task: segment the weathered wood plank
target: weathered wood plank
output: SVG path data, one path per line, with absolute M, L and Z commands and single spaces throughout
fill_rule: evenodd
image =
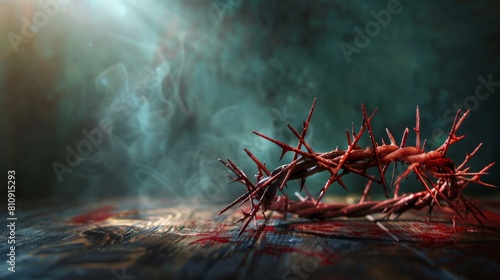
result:
M 432 224 L 425 222 L 426 211 L 406 213 L 397 220 L 370 221 L 383 216 L 371 216 L 366 218 L 313 221 L 290 217 L 285 221 L 277 214 L 272 215 L 265 227 L 252 225 L 238 238 L 240 224 L 234 225 L 241 213 L 237 211 L 218 216 L 221 205 L 206 206 L 168 201 L 148 201 L 129 199 L 108 201 L 99 205 L 81 205 L 66 209 L 29 209 L 19 218 L 17 272 L 13 275 L 1 271 L 0 278 L 25 279 L 56 278 L 67 279 L 301 279 L 346 279 L 351 277 L 370 279 L 392 278 L 405 279 L 443 279 L 461 277 L 491 278 L 500 274 L 500 257 L 496 254 L 500 244 L 500 208 L 498 203 L 489 203 L 483 207 L 489 220 L 484 227 L 467 223 L 452 228 L 450 213 L 445 209 L 436 209 Z M 259 216 L 259 224 L 266 222 Z M 2 229 L 2 237 L 7 232 Z

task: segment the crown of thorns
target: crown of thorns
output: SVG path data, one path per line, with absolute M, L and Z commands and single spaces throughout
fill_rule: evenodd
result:
M 460 220 L 470 213 L 481 224 L 480 216 L 486 218 L 479 209 L 462 195 L 462 190 L 473 182 L 488 187 L 497 188 L 480 180 L 495 163 L 490 163 L 478 172 L 470 172 L 466 165 L 483 144 L 481 142 L 471 154 L 467 153 L 463 162 L 456 167 L 454 163 L 446 154 L 450 146 L 463 139 L 465 135 L 457 136 L 456 132 L 469 113 L 457 112 L 447 138 L 441 146 L 434 150 L 424 152 L 425 139 L 421 146 L 420 135 L 420 115 L 418 105 L 416 111 L 416 125 L 414 129 L 416 137 L 415 146 L 406 145 L 409 128 L 405 129 L 399 145 L 390 131 L 385 129 L 389 140 L 387 145 L 384 140 L 379 144 L 375 140 L 371 124 L 376 108 L 369 116 L 364 105 L 361 106 L 363 116 L 361 128 L 356 132 L 353 125 L 350 131 L 346 129 L 347 145 L 346 151 L 337 149 L 323 153 L 315 152 L 305 139 L 315 107 L 316 99 L 314 100 L 307 118 L 300 133 L 290 125 L 286 125 L 298 139 L 298 145 L 292 146 L 255 131 L 253 133 L 275 144 L 282 149 L 280 161 L 287 152 L 293 152 L 293 158 L 290 163 L 282 165 L 271 171 L 247 149 L 243 149 L 257 166 L 256 183 L 252 182 L 238 166 L 231 160 L 224 161 L 219 159 L 235 176 L 229 176 L 232 182 L 239 182 L 246 186 L 246 192 L 220 211 L 219 215 L 238 204 L 250 203 L 250 212 L 243 211 L 243 217 L 238 221 L 244 223 L 238 235 L 241 235 L 253 219 L 257 227 L 256 216 L 259 211 L 265 216 L 267 210 L 277 211 L 284 214 L 290 213 L 309 218 L 330 218 L 342 216 L 353 217 L 377 213 L 400 214 L 410 209 L 420 209 L 429 206 L 429 219 L 432 207 L 436 205 L 440 207 L 443 202 L 455 212 L 455 216 Z M 349 174 L 355 174 L 368 180 L 359 202 L 355 204 L 338 203 L 334 204 L 322 203 L 321 200 L 330 186 L 336 182 L 346 190 L 348 189 L 341 178 Z M 301 189 L 307 190 L 305 186 L 306 178 L 320 172 L 329 172 L 330 176 L 316 199 L 310 194 L 298 201 L 289 200 L 283 190 L 289 180 L 299 180 Z M 401 181 L 411 174 L 415 173 L 417 179 L 425 189 L 421 192 L 399 194 Z M 373 182 L 382 186 L 387 199 L 382 201 L 367 201 L 367 196 Z M 357 144 L 367 130 L 372 147 L 362 148 Z M 392 197 L 389 196 L 385 174 L 393 162 L 391 185 Z M 403 173 L 395 178 L 394 173 L 399 161 L 407 166 Z M 378 176 L 369 175 L 367 171 L 371 168 L 377 168 Z M 283 196 L 276 195 L 279 189 Z

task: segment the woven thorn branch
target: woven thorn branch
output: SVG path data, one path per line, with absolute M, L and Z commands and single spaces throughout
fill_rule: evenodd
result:
M 481 142 L 471 153 L 467 153 L 462 163 L 456 167 L 453 161 L 446 156 L 449 147 L 466 136 L 456 136 L 457 131 L 470 112 L 457 112 L 447 138 L 436 150 L 424 151 L 425 143 L 420 141 L 420 117 L 419 108 L 416 109 L 415 146 L 405 144 L 410 130 L 405 129 L 399 145 L 390 131 L 385 129 L 390 143 L 386 144 L 384 140 L 379 144 L 375 140 L 371 122 L 376 110 L 368 114 L 365 105 L 361 105 L 363 118 L 361 127 L 357 133 L 353 124 L 351 131 L 346 130 L 347 150 L 336 149 L 322 153 L 315 152 L 305 139 L 315 107 L 315 98 L 300 133 L 290 125 L 286 125 L 298 140 L 297 146 L 292 146 L 255 131 L 253 133 L 275 144 L 282 149 L 280 161 L 287 152 L 293 152 L 293 158 L 290 163 L 282 165 L 272 171 L 248 150 L 244 150 L 257 167 L 256 183 L 252 182 L 232 160 L 220 161 L 234 174 L 230 176 L 231 182 L 238 182 L 246 186 L 246 192 L 220 211 L 219 215 L 236 206 L 250 203 L 250 212 L 243 211 L 243 217 L 237 222 L 244 222 L 238 235 L 242 235 L 252 219 L 257 227 L 256 216 L 259 211 L 265 216 L 267 209 L 283 213 L 286 219 L 287 212 L 311 219 L 315 218 L 354 217 L 378 213 L 394 214 L 398 216 L 408 210 L 429 207 L 429 220 L 433 206 L 441 207 L 442 202 L 453 210 L 456 218 L 460 221 L 470 213 L 482 225 L 480 217 L 487 219 L 480 209 L 462 195 L 462 191 L 469 185 L 473 183 L 492 188 L 496 186 L 483 182 L 481 178 L 495 163 L 490 163 L 478 172 L 470 172 L 466 165 L 481 147 Z M 350 173 L 366 178 L 368 181 L 359 202 L 355 204 L 322 203 L 321 200 L 331 185 L 336 182 L 344 189 L 348 190 L 342 178 Z M 330 176 L 316 199 L 311 195 L 299 201 L 290 200 L 284 190 L 287 183 L 292 180 L 299 180 L 301 189 L 307 190 L 305 183 L 307 178 L 319 172 L 328 172 Z M 413 173 L 424 188 L 421 192 L 399 194 L 402 181 Z M 368 201 L 367 196 L 373 183 L 381 185 L 387 199 L 382 201 Z M 392 197 L 389 196 L 385 175 L 392 163 L 393 168 L 391 183 Z M 363 148 L 357 144 L 367 132 L 372 146 Z M 404 164 L 406 170 L 395 178 L 395 173 L 398 163 Z M 378 176 L 369 175 L 368 169 L 377 169 Z M 278 190 L 284 195 L 276 195 Z

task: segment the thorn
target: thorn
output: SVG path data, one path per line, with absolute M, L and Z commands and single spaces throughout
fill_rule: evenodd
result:
M 419 108 L 417 104 L 416 111 L 416 128 L 415 126 L 414 130 L 416 133 L 416 146 L 417 150 L 420 150 L 420 117 Z
M 315 204 L 316 207 L 320 202 L 322 198 L 325 194 L 326 192 L 333 182 L 337 180 L 337 175 L 333 173 L 332 173 L 329 179 L 323 188 L 321 189 L 320 194 Z
M 366 122 L 366 126 L 369 133 L 370 138 L 373 148 L 373 150 L 377 165 L 380 177 L 384 190 L 384 191 L 386 198 L 389 198 L 386 185 L 384 172 L 383 172 L 380 160 L 380 156 L 378 154 L 377 149 L 377 145 L 371 126 L 371 122 L 370 124 L 371 116 L 369 119 L 367 116 L 365 107 L 362 104 L 363 116 L 367 119 Z
M 390 140 L 391 145 L 397 145 L 396 142 L 395 138 L 394 137 L 391 132 L 390 132 L 388 128 L 386 128 L 386 133 L 387 133 Z
M 283 148 L 279 159 L 280 162 L 282 160 L 284 156 L 284 155 L 288 152 L 284 149 Z
M 302 190 L 305 184 L 306 180 L 305 178 L 300 178 L 300 192 L 302 192 Z
M 244 148 L 244 150 L 247 154 L 257 165 L 259 169 L 265 172 L 267 176 L 270 176 L 270 172 L 269 171 L 265 165 L 265 163 L 260 162 L 248 149 Z
M 369 180 L 366 185 L 361 198 L 359 202 L 359 204 L 363 203 L 366 199 L 368 195 L 370 189 L 373 182 L 374 181 Z
M 288 127 L 296 137 L 300 140 L 301 135 L 291 126 L 289 124 Z M 306 148 L 309 153 L 313 154 L 314 152 L 313 150 L 308 143 L 307 143 L 304 139 L 303 144 Z
M 404 131 L 401 142 L 400 147 L 401 148 L 403 148 L 406 142 L 406 141 L 409 131 L 407 127 Z

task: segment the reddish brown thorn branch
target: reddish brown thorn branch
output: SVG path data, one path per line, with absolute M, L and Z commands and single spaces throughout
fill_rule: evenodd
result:
M 424 152 L 425 142 L 421 145 L 420 136 L 420 110 L 416 108 L 415 146 L 406 145 L 409 129 L 405 129 L 399 145 L 390 131 L 385 129 L 391 144 L 387 144 L 382 140 L 381 145 L 376 142 L 371 124 L 375 109 L 369 117 L 364 105 L 361 106 L 363 118 L 361 129 L 357 133 L 352 124 L 351 133 L 346 129 L 347 143 L 347 150 L 336 149 L 323 153 L 316 153 L 305 140 L 317 100 L 314 100 L 300 133 L 291 126 L 287 125 L 290 130 L 298 139 L 297 145 L 292 146 L 255 131 L 253 133 L 277 145 L 282 151 L 281 157 L 288 152 L 294 152 L 292 161 L 271 171 L 246 148 L 246 153 L 257 166 L 257 182 L 253 183 L 233 161 L 222 162 L 236 177 L 230 177 L 232 182 L 242 183 L 246 188 L 246 192 L 223 209 L 220 214 L 239 204 L 250 203 L 251 212 L 243 212 L 244 216 L 239 220 L 244 223 L 240 234 L 246 229 L 252 219 L 256 225 L 256 216 L 259 211 L 275 210 L 286 214 L 288 212 L 310 218 L 328 218 L 342 216 L 360 216 L 374 213 L 399 214 L 411 209 L 420 209 L 444 203 L 454 211 L 459 218 L 463 218 L 462 211 L 466 214 L 470 213 L 480 222 L 481 211 L 474 205 L 466 200 L 460 192 L 472 183 L 497 188 L 480 180 L 493 163 L 489 164 L 479 172 L 470 172 L 466 164 L 479 151 L 480 145 L 465 157 L 464 161 L 455 170 L 453 161 L 445 156 L 450 146 L 466 137 L 455 134 L 470 111 L 460 115 L 460 110 L 456 115 L 446 141 L 434 151 Z M 369 180 L 358 204 L 352 205 L 319 203 L 332 183 L 338 182 L 341 187 L 348 190 L 342 176 L 356 174 Z M 306 200 L 297 194 L 301 201 L 290 201 L 287 196 L 275 196 L 277 190 L 283 191 L 285 185 L 291 180 L 300 180 L 300 189 L 308 190 L 304 185 L 306 178 L 320 172 L 329 171 L 330 176 L 316 199 L 308 193 Z M 385 173 L 394 161 L 394 166 L 392 174 L 391 184 L 394 188 L 393 197 L 383 201 L 366 201 L 373 182 L 381 184 L 387 197 L 388 197 L 385 179 Z M 425 190 L 420 192 L 399 194 L 401 183 L 413 172 Z M 364 149 L 357 145 L 367 130 L 372 147 Z M 395 172 L 397 162 L 403 162 L 407 168 L 396 178 Z M 368 174 L 368 169 L 377 167 L 380 179 Z
M 380 161 L 380 158 L 377 152 L 377 146 L 371 126 L 369 119 L 367 122 L 366 120 L 366 124 L 369 134 L 373 149 L 380 177 L 386 198 L 390 198 L 389 197 L 387 190 L 385 179 L 385 175 Z M 368 120 L 365 106 L 362 104 L 363 117 Z M 375 113 L 375 109 L 373 113 Z
M 244 150 L 247 154 L 257 165 L 259 169 L 265 172 L 267 176 L 270 176 L 271 173 L 270 172 L 265 165 L 256 158 L 248 149 L 244 148 Z
M 416 110 L 416 125 L 414 129 L 416 136 L 416 148 L 419 149 L 420 149 L 420 115 L 419 108 L 417 105 Z
M 337 176 L 339 169 L 343 167 L 343 166 L 350 154 L 356 146 L 358 142 L 363 134 L 366 128 L 368 123 L 370 122 L 376 112 L 376 108 L 368 119 L 366 112 L 364 105 L 362 105 L 363 109 L 363 124 L 360 130 L 354 139 L 352 143 L 348 143 L 348 148 L 346 152 L 341 156 L 338 164 L 333 168 L 328 168 L 331 175 L 329 179 L 325 185 L 321 190 L 315 205 L 319 205 L 318 204 L 332 183 L 336 181 Z

